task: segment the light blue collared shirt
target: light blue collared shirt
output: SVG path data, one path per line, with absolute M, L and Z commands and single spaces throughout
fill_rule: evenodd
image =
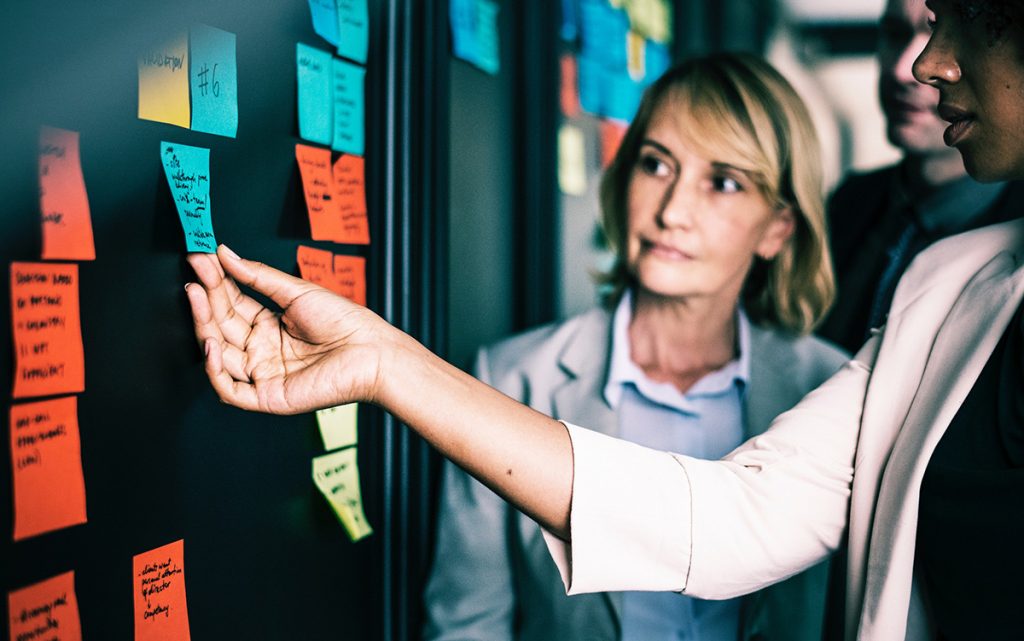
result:
M 620 437 L 648 447 L 706 459 L 717 459 L 736 448 L 744 439 L 744 393 L 749 380 L 750 329 L 749 321 L 741 309 L 737 313 L 739 357 L 700 379 L 684 394 L 670 384 L 650 380 L 631 359 L 628 328 L 632 318 L 632 292 L 626 291 L 613 315 L 611 356 L 608 379 L 604 389 L 604 398 L 617 413 Z M 627 592 L 623 594 L 622 641 L 735 641 L 739 635 L 740 599 L 705 601 L 671 593 Z

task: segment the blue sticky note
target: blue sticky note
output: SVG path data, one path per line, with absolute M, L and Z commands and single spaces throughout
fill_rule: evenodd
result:
M 603 102 L 605 111 L 604 115 L 612 119 L 629 122 L 634 118 L 642 96 L 644 85 L 633 80 L 626 71 L 608 75 L 611 82 L 607 82 Z
M 238 122 L 236 47 L 235 34 L 205 25 L 197 25 L 190 30 L 190 89 L 192 101 L 191 118 L 191 130 L 231 137 L 236 137 Z
M 309 5 L 314 29 L 317 34 L 326 40 L 332 45 L 337 46 L 338 42 L 338 28 L 339 24 L 338 20 L 336 0 L 309 0 Z
M 369 25 L 367 6 L 366 0 L 337 0 L 338 33 L 337 51 L 340 56 L 365 64 L 367 60 Z
M 476 57 L 475 64 L 484 71 L 495 76 L 500 70 L 500 48 L 498 19 L 499 5 L 492 0 L 476 0 Z
M 651 40 L 647 40 L 645 46 L 645 63 L 646 69 L 645 84 L 649 85 L 655 81 L 669 69 L 671 65 L 671 56 L 668 47 L 657 43 Z
M 212 226 L 210 199 L 209 149 L 173 143 L 161 142 L 161 159 L 166 177 L 180 218 L 189 252 L 215 253 L 217 245 Z
M 579 11 L 578 4 L 579 0 L 562 0 L 561 4 L 562 12 L 561 19 L 560 36 L 562 40 L 569 42 L 573 42 L 577 39 L 579 31 Z
M 298 42 L 296 48 L 297 82 L 297 94 L 299 129 L 300 136 L 306 140 L 330 146 L 333 140 L 333 115 L 334 107 L 332 101 L 332 57 L 330 53 L 313 48 Z
M 449 17 L 452 39 L 453 55 L 462 60 L 475 64 L 476 60 L 476 0 L 450 0 L 449 7 Z
M 364 154 L 364 88 L 365 68 L 334 58 L 332 62 L 332 72 L 333 128 L 333 137 L 331 145 L 334 150 L 360 156 Z
M 612 70 L 627 69 L 627 34 L 629 30 L 629 18 L 624 10 L 611 7 L 606 0 L 581 0 L 580 10 L 581 23 L 582 54 L 598 61 Z
M 578 60 L 578 86 L 581 108 L 588 113 L 599 116 L 604 114 L 604 104 L 603 100 L 605 81 L 604 67 L 592 58 L 588 56 L 580 56 Z

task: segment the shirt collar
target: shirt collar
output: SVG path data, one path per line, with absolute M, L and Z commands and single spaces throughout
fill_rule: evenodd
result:
M 720 369 L 705 375 L 684 394 L 669 383 L 651 381 L 631 359 L 628 330 L 632 317 L 632 290 L 626 290 L 615 308 L 612 323 L 612 343 L 608 377 L 603 392 L 605 399 L 613 409 L 617 409 L 625 386 L 631 385 L 649 401 L 686 412 L 694 412 L 693 402 L 701 398 L 721 395 L 738 387 L 742 390 L 748 384 L 750 369 L 750 322 L 741 308 L 737 307 L 737 327 L 739 355 Z
M 911 209 L 914 213 L 916 221 L 926 233 L 938 233 L 944 235 L 961 232 L 969 228 L 975 220 L 985 213 L 1003 192 L 1007 182 L 981 183 L 967 175 L 940 186 L 915 202 L 908 191 L 905 166 L 894 172 L 896 203 L 899 209 Z

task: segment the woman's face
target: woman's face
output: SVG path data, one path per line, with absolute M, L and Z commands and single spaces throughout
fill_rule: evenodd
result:
M 913 66 L 916 79 L 940 89 L 939 114 L 950 123 L 943 134 L 946 144 L 957 148 L 962 154 L 967 171 L 978 180 L 987 181 L 1024 178 L 1024 58 L 1020 42 L 1021 26 L 1012 24 L 1005 27 L 1000 35 L 994 37 L 990 28 L 992 16 L 983 11 L 979 14 L 970 0 L 929 0 L 926 4 L 935 16 L 931 39 Z
M 727 159 L 710 159 L 699 156 L 681 135 L 669 107 L 662 106 L 655 111 L 642 142 L 628 188 L 627 265 L 642 291 L 662 297 L 678 298 L 707 297 L 735 306 L 755 254 L 770 259 L 783 249 L 794 229 L 793 215 L 788 209 L 776 210 L 769 203 L 750 176 L 730 165 Z

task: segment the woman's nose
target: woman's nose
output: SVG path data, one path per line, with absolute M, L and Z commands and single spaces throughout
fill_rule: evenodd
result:
M 658 217 L 663 227 L 688 227 L 692 225 L 696 200 L 695 190 L 680 179 L 667 189 L 660 208 Z
M 939 37 L 936 30 L 932 35 L 924 49 L 914 62 L 913 69 L 914 76 L 919 82 L 937 87 L 946 84 L 954 84 L 960 81 L 961 72 L 955 54 L 945 41 Z

